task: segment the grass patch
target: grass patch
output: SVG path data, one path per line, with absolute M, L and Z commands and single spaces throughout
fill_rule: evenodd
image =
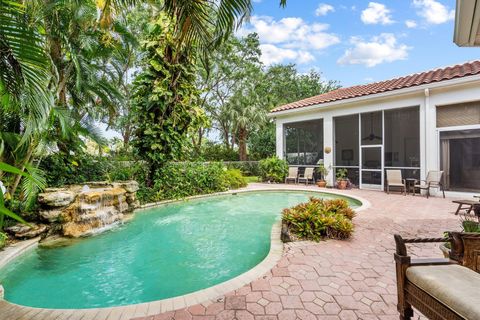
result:
M 245 178 L 247 182 L 247 183 L 251 183 L 260 182 L 261 181 L 260 177 L 256 176 L 246 176 Z

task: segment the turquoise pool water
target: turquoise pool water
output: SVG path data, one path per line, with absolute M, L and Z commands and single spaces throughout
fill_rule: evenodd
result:
M 16 260 L 0 271 L 0 282 L 5 288 L 6 300 L 23 305 L 47 308 L 88 308 L 124 305 L 158 300 L 185 294 L 223 282 L 247 271 L 262 261 L 269 251 L 270 243 L 270 231 L 274 222 L 279 219 L 282 209 L 307 200 L 309 196 L 329 198 L 339 198 L 329 194 L 290 192 L 261 192 L 205 198 L 163 206 L 138 213 L 133 220 L 117 228 L 94 237 L 79 240 L 66 247 L 54 248 L 38 248 Z M 345 197 L 353 207 L 358 207 L 361 203 Z

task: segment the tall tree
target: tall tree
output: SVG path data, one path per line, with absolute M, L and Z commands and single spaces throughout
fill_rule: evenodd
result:
M 166 0 L 158 17 L 151 27 L 151 31 L 145 45 L 147 58 L 145 70 L 137 77 L 134 99 L 138 127 L 135 133 L 134 144 L 139 155 L 143 156 L 150 164 L 150 182 L 155 171 L 167 161 L 178 157 L 192 132 L 195 129 L 205 122 L 202 109 L 198 108 L 200 94 L 194 86 L 196 75 L 195 67 L 197 58 L 201 58 L 204 63 L 208 63 L 207 54 L 223 42 L 251 11 L 252 5 L 250 0 L 196 1 L 182 1 Z M 286 3 L 282 0 L 281 5 Z
M 213 129 L 219 131 L 226 148 L 231 149 L 235 146 L 237 139 L 233 121 L 232 106 L 231 100 L 239 91 L 246 90 L 248 85 L 255 83 L 256 85 L 260 85 L 261 70 L 259 40 L 257 34 L 251 34 L 243 38 L 230 37 L 218 50 L 210 55 L 210 60 L 209 71 L 201 68 L 198 84 L 202 91 L 201 107 L 204 109 L 211 120 Z M 238 107 L 239 101 L 234 104 Z

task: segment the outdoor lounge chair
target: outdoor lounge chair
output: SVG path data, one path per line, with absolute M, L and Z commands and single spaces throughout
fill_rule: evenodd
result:
M 314 176 L 313 178 L 314 172 L 314 168 L 306 168 L 304 173 L 303 175 L 299 175 L 298 180 L 299 184 L 302 181 L 306 182 L 305 183 L 306 186 L 310 180 L 314 183 Z
M 416 180 L 414 186 L 414 190 L 418 189 L 422 190 L 426 190 L 427 199 L 430 195 L 430 189 L 432 188 L 436 188 L 441 190 L 443 194 L 443 198 L 445 198 L 444 188 L 442 183 L 443 171 L 429 171 L 425 180 Z M 412 194 L 415 195 L 415 192 Z
M 404 179 L 402 179 L 402 175 L 401 170 L 386 170 L 387 179 L 387 194 L 391 193 L 390 192 L 390 187 L 400 188 L 400 189 L 406 196 L 406 184 Z
M 289 167 L 288 174 L 288 175 L 285 179 L 285 183 L 288 183 L 289 180 L 293 180 L 296 184 L 298 180 L 298 167 Z

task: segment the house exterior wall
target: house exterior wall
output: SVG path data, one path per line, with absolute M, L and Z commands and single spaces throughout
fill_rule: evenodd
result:
M 464 78 L 453 80 L 443 81 L 439 83 L 413 88 L 396 90 L 385 95 L 380 94 L 371 96 L 367 99 L 362 99 L 358 101 L 351 99 L 330 104 L 321 105 L 272 114 L 276 122 L 276 152 L 278 157 L 284 158 L 284 148 L 285 144 L 283 128 L 285 124 L 295 122 L 317 119 L 324 119 L 324 147 L 334 148 L 334 135 L 333 118 L 340 116 L 386 110 L 417 106 L 419 107 L 420 129 L 420 175 L 423 180 L 429 170 L 440 170 L 439 130 L 436 125 L 436 110 L 437 106 L 480 100 L 480 76 L 470 76 L 467 82 Z M 324 163 L 325 167 L 333 166 L 333 152 L 324 155 Z M 334 173 L 331 169 L 326 180 L 331 186 L 334 182 Z M 480 124 L 469 127 L 480 129 Z

